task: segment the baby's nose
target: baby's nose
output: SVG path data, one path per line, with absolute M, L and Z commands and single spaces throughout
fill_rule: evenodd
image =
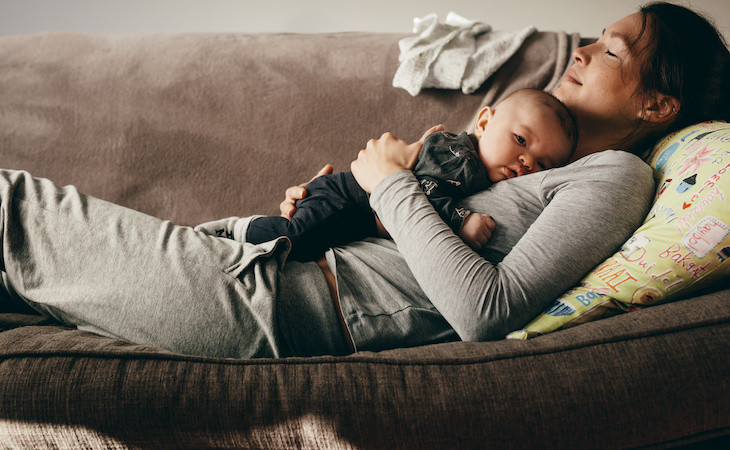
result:
M 524 169 L 524 173 L 520 173 L 520 175 L 524 174 L 525 173 L 532 173 L 534 164 L 533 165 L 533 161 L 528 157 L 523 155 L 519 157 L 519 161 L 523 171 Z

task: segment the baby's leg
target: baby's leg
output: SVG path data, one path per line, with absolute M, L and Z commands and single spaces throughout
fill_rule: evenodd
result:
M 317 177 L 307 185 L 308 196 L 296 202 L 296 210 L 291 220 L 278 216 L 254 216 L 246 218 L 231 217 L 198 225 L 195 230 L 213 236 L 254 244 L 258 244 L 270 241 L 282 236 L 288 237 L 292 243 L 292 249 L 287 259 L 297 261 L 312 261 L 321 258 L 328 248 L 349 243 L 366 237 L 389 236 L 382 226 L 377 227 L 375 215 L 370 208 L 367 195 L 359 186 L 350 172 L 344 172 Z
M 378 235 L 374 214 L 369 205 L 368 195 L 361 189 L 354 177 L 349 171 L 317 177 L 307 185 L 308 196 L 296 202 L 296 210 L 291 220 L 280 217 L 269 217 L 253 220 L 249 225 L 246 237 L 247 241 L 254 243 L 264 242 L 280 236 L 286 236 L 292 241 L 292 249 L 289 258 L 298 261 L 309 261 L 321 258 L 328 248 L 347 244 L 364 238 Z
M 319 221 L 311 221 L 312 217 L 307 214 L 309 210 L 306 206 L 299 208 L 291 220 L 278 216 L 259 217 L 249 223 L 244 239 L 249 243 L 258 244 L 270 241 L 282 236 L 288 237 L 292 244 L 288 259 L 302 262 L 315 261 L 322 257 L 328 248 L 340 244 L 350 242 L 351 238 L 344 240 L 340 237 L 349 231 L 348 224 L 338 224 L 333 221 L 344 221 L 345 216 L 335 216 L 339 213 L 347 213 L 343 211 L 332 211 L 330 215 Z M 363 236 L 351 236 L 355 239 Z

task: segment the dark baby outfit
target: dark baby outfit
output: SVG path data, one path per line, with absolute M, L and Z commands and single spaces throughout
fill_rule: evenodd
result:
M 270 241 L 280 236 L 287 236 L 292 241 L 292 249 L 288 259 L 298 261 L 311 261 L 320 258 L 327 249 L 377 235 L 375 216 L 369 204 L 369 196 L 358 184 L 350 171 L 317 177 L 306 186 L 308 196 L 296 202 L 296 211 L 291 220 L 276 216 L 255 218 L 248 226 L 245 241 L 254 244 Z M 484 189 L 491 184 L 478 153 L 478 142 L 475 136 L 465 133 L 457 135 L 446 132 L 438 132 L 427 136 L 413 171 L 427 197 L 441 217 L 457 234 L 470 211 L 455 206 L 456 202 L 468 195 Z

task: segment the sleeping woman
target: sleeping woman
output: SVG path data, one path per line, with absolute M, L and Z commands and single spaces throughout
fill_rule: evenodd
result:
M 689 9 L 665 3 L 653 3 L 607 27 L 597 42 L 574 51 L 574 63 L 554 93 L 574 114 L 580 132 L 575 158 L 570 165 L 503 181 L 462 201 L 470 210 L 491 216 L 497 225 L 487 245 L 476 254 L 444 223 L 424 195 L 410 169 L 424 140 L 409 144 L 389 134 L 370 141 L 350 167 L 359 185 L 371 195 L 371 205 L 393 240 L 373 238 L 328 250 L 322 261 L 303 263 L 287 261 L 288 241 L 283 238 L 256 245 L 217 238 L 84 195 L 23 172 L 0 171 L 3 282 L 6 290 L 43 314 L 84 330 L 188 354 L 240 358 L 302 356 L 372 351 L 459 340 L 478 341 L 501 338 L 531 320 L 621 245 L 642 222 L 655 190 L 650 168 L 635 155 L 667 133 L 691 123 L 713 119 L 730 119 L 730 54 L 716 27 Z M 305 189 L 291 188 L 281 210 L 287 215 Z M 604 227 L 605 217 L 611 217 L 611 227 Z

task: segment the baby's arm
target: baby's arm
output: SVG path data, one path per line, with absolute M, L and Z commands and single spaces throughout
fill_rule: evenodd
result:
M 474 250 L 479 250 L 487 243 L 495 227 L 495 223 L 490 216 L 472 212 L 465 219 L 458 234 L 461 239 Z
M 482 191 L 491 184 L 477 152 L 477 144 L 473 137 L 465 133 L 457 135 L 451 133 L 443 132 L 430 135 L 425 142 L 417 163 L 413 170 L 424 192 L 444 222 L 472 248 L 478 250 L 487 242 L 495 225 L 489 217 L 471 214 L 468 210 L 456 206 L 457 201 L 473 193 Z

